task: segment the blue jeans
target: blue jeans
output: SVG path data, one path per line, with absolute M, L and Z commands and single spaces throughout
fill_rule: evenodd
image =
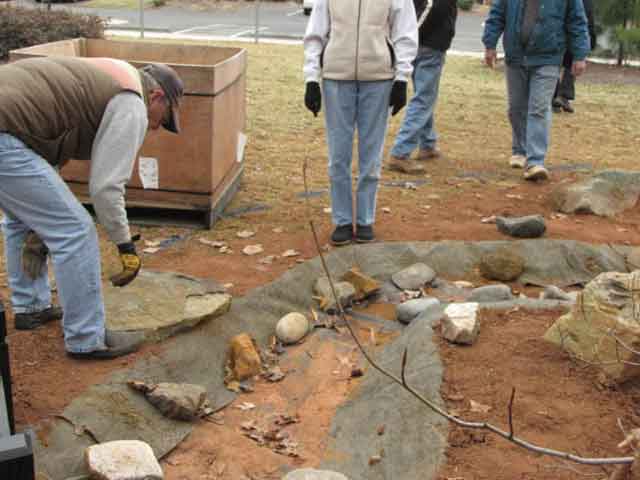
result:
M 382 162 L 382 158 L 389 113 L 389 103 L 392 81 L 337 81 L 324 79 L 323 90 L 325 102 L 325 116 L 329 157 L 329 172 L 331 187 L 332 217 L 334 224 L 340 226 L 353 224 L 353 203 L 351 167 L 354 133 L 357 126 L 358 140 L 359 171 L 356 192 L 356 221 L 358 225 L 372 225 L 375 220 L 376 197 Z
M 535 165 L 544 165 L 545 158 L 549 143 L 552 115 L 551 104 L 554 92 L 559 77 L 560 65 L 549 65 L 534 67 L 526 67 L 519 65 L 506 65 L 506 76 L 509 101 L 509 117 L 512 128 L 512 154 L 526 156 L 528 168 Z
M 414 95 L 411 99 L 407 108 L 406 113 L 391 152 L 392 157 L 408 158 L 418 146 L 422 149 L 434 149 L 438 138 L 434 126 L 434 111 L 438 96 L 441 75 L 446 56 L 444 52 L 425 47 L 421 47 L 414 63 L 413 79 L 414 89 Z
M 21 271 L 21 252 L 26 233 L 30 230 L 35 231 L 49 248 L 62 307 L 64 311 L 63 326 L 66 350 L 72 352 L 86 352 L 104 348 L 105 322 L 104 306 L 102 300 L 100 254 L 95 226 L 91 216 L 78 201 L 54 168 L 18 139 L 6 133 L 0 133 L 0 208 L 5 214 L 3 228 L 9 285 L 12 292 L 11 301 L 15 312 L 30 312 L 49 307 L 51 300 L 46 268 L 37 280 L 32 280 Z

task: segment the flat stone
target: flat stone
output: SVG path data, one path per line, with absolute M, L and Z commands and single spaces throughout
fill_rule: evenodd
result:
M 129 386 L 144 393 L 148 401 L 153 405 L 160 410 L 163 415 L 169 418 L 188 421 L 194 420 L 202 414 L 207 400 L 207 391 L 203 386 L 183 383 L 170 383 L 146 384 L 143 382 L 128 382 Z
M 329 281 L 326 277 L 320 277 L 314 285 L 313 290 L 316 295 L 321 298 L 320 303 L 320 307 L 323 311 L 328 312 L 337 310 L 337 307 Z M 356 296 L 356 288 L 350 282 L 339 281 L 341 282 L 334 282 L 335 291 L 342 308 L 350 304 Z
M 114 441 L 90 446 L 85 451 L 85 460 L 92 479 L 99 480 L 160 480 L 164 478 L 162 470 L 150 446 L 143 442 L 135 440 L 127 440 L 125 441 Z
M 508 282 L 516 279 L 521 275 L 524 270 L 525 264 L 524 258 L 510 248 L 501 248 L 482 256 L 479 266 L 480 273 L 487 279 L 491 280 L 504 281 Z
M 497 284 L 495 285 L 491 285 L 480 287 L 473 289 L 469 298 L 468 299 L 469 302 L 476 302 L 480 303 L 491 302 L 496 302 L 512 300 L 514 298 L 509 285 Z
M 246 380 L 260 373 L 261 369 L 261 360 L 253 339 L 248 334 L 244 333 L 232 338 L 230 344 L 230 365 L 235 378 L 240 381 Z
M 552 299 L 570 302 L 573 301 L 572 297 L 562 289 L 554 285 L 550 285 L 546 287 L 542 293 L 542 299 Z
M 635 206 L 640 195 L 640 172 L 617 170 L 605 170 L 587 179 L 568 185 L 561 185 L 552 192 L 551 198 L 555 208 L 564 213 L 572 213 L 593 214 L 601 216 L 612 217 Z
M 295 312 L 291 312 L 280 319 L 276 326 L 276 337 L 284 344 L 294 344 L 300 341 L 310 330 L 310 323 L 306 316 L 301 313 Z
M 470 345 L 475 343 L 479 333 L 480 325 L 477 315 L 478 307 L 478 303 L 456 303 L 447 306 L 441 323 L 442 327 L 442 334 L 445 339 L 453 343 Z
M 112 331 L 139 331 L 144 333 L 147 340 L 159 341 L 180 332 L 191 328 L 200 323 L 224 314 L 229 310 L 232 297 L 225 293 L 212 292 L 210 282 L 169 272 L 142 271 L 135 280 L 124 288 L 104 285 L 104 298 L 106 313 L 106 327 Z
M 640 324 L 638 320 L 638 306 L 637 293 L 640 289 L 640 270 L 630 273 L 608 272 L 599 275 L 584 287 L 581 301 L 573 305 L 570 313 L 560 317 L 545 333 L 544 338 L 580 359 L 591 362 L 608 378 L 618 383 L 640 377 L 640 368 L 637 356 L 633 351 L 640 351 Z
M 442 310 L 440 302 L 437 298 L 429 297 L 414 299 L 402 303 L 397 306 L 397 318 L 401 323 L 408 324 L 415 318 L 428 309 L 433 309 Z
M 369 297 L 380 290 L 380 283 L 374 279 L 362 273 L 357 267 L 354 267 L 343 275 L 342 280 L 351 283 L 354 287 L 356 291 L 355 299 L 360 300 Z
M 346 476 L 340 473 L 332 471 L 324 470 L 319 470 L 307 468 L 305 469 L 300 469 L 289 472 L 282 480 L 350 480 Z
M 499 231 L 506 235 L 519 238 L 536 238 L 540 237 L 545 233 L 546 229 L 544 218 L 540 215 L 531 215 L 527 216 L 510 218 L 500 216 L 496 218 L 496 224 Z
M 418 290 L 433 281 L 436 276 L 436 272 L 424 263 L 417 263 L 392 275 L 392 282 L 399 288 L 403 290 Z

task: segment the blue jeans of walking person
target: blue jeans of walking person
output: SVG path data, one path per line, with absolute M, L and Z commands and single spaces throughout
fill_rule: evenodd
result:
M 3 226 L 9 283 L 13 308 L 17 312 L 31 312 L 41 310 L 52 304 L 46 268 L 38 279 L 32 280 L 21 271 L 21 251 L 26 233 L 30 230 L 34 230 L 49 248 L 61 304 L 64 311 L 63 326 L 66 351 L 81 353 L 104 348 L 105 316 L 102 298 L 100 256 L 97 233 L 92 218 L 79 202 L 53 167 L 18 139 L 6 133 L 0 133 L 0 208 L 5 214 Z
M 353 225 L 352 161 L 353 141 L 356 128 L 358 132 L 358 178 L 356 190 L 356 225 L 368 226 L 375 222 L 376 198 L 382 163 L 383 150 L 389 114 L 389 103 L 392 81 L 338 81 L 324 79 L 323 84 L 323 91 L 325 102 L 325 116 L 329 156 L 329 172 L 331 187 L 332 220 L 336 226 Z
M 552 117 L 551 103 L 559 75 L 560 65 L 547 65 L 535 67 L 527 67 L 520 65 L 506 65 L 506 77 L 509 102 L 509 118 L 512 128 L 512 154 L 526 157 L 526 168 L 538 165 L 543 166 L 549 143 Z
M 409 103 L 406 113 L 390 154 L 398 158 L 408 158 L 417 147 L 421 149 L 435 149 L 438 137 L 434 125 L 434 113 L 438 95 L 441 75 L 446 56 L 445 52 L 440 51 L 426 47 L 421 47 L 414 63 L 414 70 L 412 76 L 414 88 L 414 94 Z

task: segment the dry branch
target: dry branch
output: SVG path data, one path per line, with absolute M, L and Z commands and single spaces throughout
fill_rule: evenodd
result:
M 457 418 L 422 395 L 409 385 L 406 380 L 405 373 L 408 355 L 406 349 L 403 355 L 401 378 L 397 377 L 377 364 L 369 354 L 355 333 L 350 321 L 347 317 L 336 293 L 332 277 L 324 257 L 315 226 L 309 203 L 309 192 L 307 179 L 308 159 L 308 154 L 303 162 L 303 179 L 305 191 L 305 197 L 309 212 L 309 225 L 317 251 L 319 255 L 322 267 L 330 285 L 337 307 L 339 316 L 346 326 L 358 348 L 368 363 L 376 370 L 403 388 L 432 411 L 458 426 L 465 428 L 487 430 L 521 447 L 539 454 L 555 457 L 581 464 L 590 465 L 603 465 L 630 464 L 634 462 L 634 457 L 622 457 L 596 458 L 584 457 L 561 451 L 542 447 L 515 436 L 511 426 L 511 432 L 507 432 L 487 422 L 475 422 L 467 421 Z

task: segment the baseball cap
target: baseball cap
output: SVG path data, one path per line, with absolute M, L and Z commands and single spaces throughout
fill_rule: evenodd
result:
M 153 78 L 158 84 L 163 91 L 169 103 L 170 114 L 167 120 L 161 125 L 166 129 L 174 133 L 179 133 L 180 129 L 178 108 L 180 99 L 182 98 L 184 91 L 184 86 L 183 82 L 178 75 L 172 68 L 165 64 L 159 63 L 152 63 L 142 68 L 142 70 Z

